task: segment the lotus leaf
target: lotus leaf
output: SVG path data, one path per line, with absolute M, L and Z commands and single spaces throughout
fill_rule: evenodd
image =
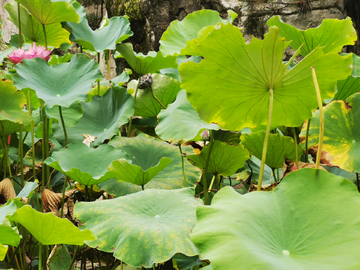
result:
M 216 124 L 209 124 L 201 120 L 195 110 L 187 99 L 185 90 L 181 90 L 178 94 L 176 99 L 174 103 L 170 104 L 166 110 L 162 110 L 158 116 L 159 122 L 155 130 L 158 136 L 164 140 L 174 142 L 194 140 L 199 142 L 201 139 L 200 133 L 206 129 L 220 129 Z
M 25 227 L 42 245 L 68 244 L 71 245 L 83 245 L 84 241 L 89 240 L 95 240 L 95 238 L 90 230 L 86 229 L 85 230 L 81 230 L 74 225 L 67 219 L 62 219 L 56 216 L 52 213 L 41 213 L 35 210 L 31 206 L 27 205 L 17 210 L 9 219 L 19 223 Z
M 120 52 L 122 57 L 126 58 L 125 59 L 135 72 L 142 76 L 148 73 L 153 73 L 157 72 L 162 69 L 167 68 L 177 68 L 176 56 L 163 56 L 161 52 L 151 52 L 147 55 L 139 54 L 134 53 L 133 48 L 131 43 L 125 43 L 117 46 L 116 50 Z
M 17 227 L 12 227 L 8 218 L 6 218 L 17 210 L 17 208 L 13 201 L 6 203 L 6 205 L 0 206 L 0 244 L 15 246 L 18 246 L 20 242 L 21 237 L 20 236 Z
M 360 224 L 360 197 L 355 185 L 348 180 L 331 174 L 323 170 L 307 169 L 302 169 L 286 176 L 275 190 L 267 192 L 254 192 L 243 195 L 239 194 L 230 187 L 223 188 L 213 198 L 211 206 L 198 206 L 197 211 L 197 218 L 198 222 L 193 231 L 191 238 L 200 251 L 201 258 L 210 260 L 213 268 L 217 270 L 237 269 L 240 264 L 242 269 L 262 269 L 266 270 L 291 269 L 356 269 L 360 267 L 360 260 L 357 255 L 360 251 L 360 231 L 356 229 Z
M 356 94 L 347 99 L 348 104 L 343 101 L 334 101 L 332 102 L 324 108 L 325 120 L 325 128 L 323 142 L 323 151 L 325 151 L 325 158 L 329 160 L 333 164 L 341 167 L 341 168 L 349 171 L 360 172 L 360 158 L 359 154 L 360 148 L 360 140 L 359 136 L 360 126 L 360 94 Z M 319 140 L 320 116 L 319 111 L 315 111 L 311 119 L 311 123 L 309 131 L 309 147 L 317 145 Z M 300 134 L 304 137 L 306 133 L 305 127 Z
M 337 92 L 334 97 L 334 100 L 344 100 L 344 101 L 350 96 L 354 94 L 360 90 L 360 57 L 359 57 L 354 54 L 352 54 L 353 60 L 353 68 L 352 73 L 347 79 L 338 81 L 337 84 Z
M 38 182 L 37 180 L 34 182 L 29 182 L 31 181 L 25 182 L 25 186 L 22 189 L 17 196 L 17 198 L 25 197 L 27 198 L 31 198 L 34 191 L 38 186 Z
M 292 138 L 283 136 L 276 134 L 270 134 L 269 136 L 267 154 L 265 164 L 274 169 L 283 167 L 283 162 L 285 157 L 286 157 L 292 160 L 296 160 L 294 141 Z M 251 154 L 260 159 L 262 158 L 262 154 L 265 135 L 264 131 L 254 133 L 250 134 L 242 134 L 241 139 L 242 143 Z M 303 152 L 302 148 L 298 144 L 298 149 L 299 156 L 300 158 Z
M 91 83 L 97 79 L 101 79 L 103 77 L 98 68 L 98 65 L 94 61 L 83 54 L 76 54 L 69 63 L 64 63 L 53 66 L 48 65 L 44 59 L 36 58 L 29 60 L 23 60 L 22 64 L 15 67 L 17 72 L 14 76 L 15 85 L 19 88 L 30 88 L 36 91 L 37 96 L 45 101 L 47 107 L 51 108 L 56 105 L 60 106 L 69 107 L 74 101 L 81 100 L 86 100 L 88 90 L 91 88 Z
M 143 135 L 139 135 L 134 138 L 117 137 L 109 142 L 109 144 L 119 149 L 126 151 L 131 158 L 132 156 L 132 163 L 135 164 L 144 163 L 143 159 L 146 159 L 149 163 L 148 167 L 152 166 L 152 160 L 159 160 L 163 157 L 169 158 L 172 162 L 155 176 L 149 183 L 145 185 L 145 189 L 155 188 L 160 189 L 178 189 L 184 187 L 184 180 L 182 172 L 182 161 L 178 147 L 156 139 Z M 120 196 L 140 191 L 141 189 L 139 186 L 124 182 L 110 180 L 100 184 L 100 187 L 108 192 L 116 196 Z M 187 186 L 193 187 L 198 179 L 200 175 L 199 171 L 185 160 L 185 173 L 187 182 Z M 194 151 L 189 147 L 183 147 L 183 151 L 191 154 Z
M 217 11 L 209 10 L 201 10 L 192 13 L 188 15 L 180 22 L 177 20 L 173 21 L 168 28 L 163 34 L 160 40 L 160 51 L 165 55 L 192 55 L 192 52 L 186 49 L 187 42 L 192 40 L 198 37 L 198 32 L 203 28 L 207 26 L 214 25 L 221 22 L 226 23 L 220 16 Z
M 135 115 L 145 117 L 156 117 L 163 108 L 159 103 L 153 96 L 153 95 L 165 106 L 167 106 L 175 100 L 178 93 L 181 89 L 180 86 L 180 82 L 165 75 L 157 74 L 153 74 L 152 77 L 153 77 L 152 90 L 149 88 L 143 89 L 139 89 L 137 93 L 135 108 Z M 130 88 L 138 83 L 136 82 L 137 81 L 133 81 L 128 84 L 128 88 Z
M 210 155 L 209 163 L 208 168 L 208 172 L 215 175 L 220 174 L 220 175 L 229 176 L 233 174 L 240 168 L 244 167 L 244 162 L 250 158 L 247 150 L 241 145 L 230 145 L 226 143 L 218 141 L 214 141 L 204 147 L 199 155 L 187 155 L 186 158 L 195 165 L 200 168 L 204 170 L 206 162 L 208 158 L 211 144 L 213 144 Z
M 158 163 L 148 168 L 143 168 L 143 166 L 149 165 L 147 160 L 136 160 L 139 161 L 143 161 L 145 162 L 138 165 L 132 164 L 124 159 L 118 160 L 113 162 L 109 168 L 110 171 L 114 173 L 119 180 L 142 186 L 142 187 L 150 181 L 162 170 L 171 163 L 170 159 L 166 157 L 162 157 Z M 156 160 L 152 160 L 156 162 Z
M 0 81 L 0 97 L 1 95 L 0 104 L 0 121 L 4 120 L 8 120 L 12 122 L 26 125 L 30 123 L 31 120 L 27 113 L 24 111 L 22 109 L 26 103 L 26 98 L 23 92 L 18 91 L 13 85 L 13 81 Z M 0 129 L 0 134 L 2 131 Z
M 112 17 L 109 21 L 108 25 L 102 28 L 93 31 L 90 27 L 86 18 L 85 18 L 78 24 L 67 22 L 66 25 L 72 28 L 71 33 L 70 40 L 79 44 L 85 49 L 98 52 L 99 53 L 107 49 L 110 50 L 115 50 L 116 44 L 123 41 L 129 37 L 133 35 L 133 33 L 130 29 L 130 23 L 126 17 Z
M 350 17 L 344 20 L 332 19 L 324 19 L 319 27 L 302 30 L 296 29 L 295 27 L 285 23 L 281 20 L 280 16 L 274 16 L 268 20 L 267 25 L 270 26 L 277 26 L 279 29 L 279 36 L 284 37 L 286 41 L 292 41 L 290 45 L 294 50 L 298 50 L 301 46 L 300 53 L 301 55 L 305 56 L 315 49 L 317 47 L 323 47 L 324 53 L 340 52 L 345 45 L 354 45 L 357 38 L 356 30 L 354 28 Z
M 88 186 L 100 183 L 114 177 L 114 174 L 108 170 L 108 168 L 114 160 L 125 158 L 128 158 L 126 153 L 124 151 L 118 150 L 109 145 L 101 145 L 95 149 L 88 147 L 82 143 L 73 143 L 64 148 L 59 151 L 53 152 L 52 156 L 45 160 L 45 163 L 68 176 L 74 180 L 84 185 L 88 185 Z M 81 152 L 82 157 L 77 156 Z
M 5 257 L 8 249 L 8 247 L 9 246 L 0 244 L 0 261 L 4 260 Z
M 273 89 L 273 102 L 272 125 L 298 126 L 311 116 L 311 111 L 318 107 L 310 68 L 315 67 L 323 99 L 334 97 L 336 80 L 345 79 L 351 72 L 351 56 L 342 57 L 335 53 L 324 54 L 321 48 L 317 48 L 290 70 L 287 70 L 287 64 L 282 63 L 283 53 L 289 43 L 278 36 L 279 28 L 271 27 L 264 40 L 253 38 L 251 44 L 246 44 L 241 32 L 238 28 L 231 25 L 218 24 L 207 31 L 207 34 L 196 40 L 195 50 L 205 58 L 199 64 L 187 62 L 180 65 L 179 70 L 182 81 L 182 87 L 186 90 L 188 99 L 199 115 L 201 119 L 209 123 L 217 123 L 221 128 L 231 130 L 240 130 L 244 127 L 254 127 L 267 123 L 269 107 L 270 90 Z
M 95 241 L 87 241 L 86 244 L 90 246 L 106 252 L 114 252 L 114 256 L 120 260 L 132 266 L 139 267 L 143 266 L 147 268 L 151 267 L 155 263 L 161 263 L 167 261 L 176 253 L 182 253 L 188 256 L 192 256 L 197 255 L 197 251 L 190 239 L 190 232 L 196 223 L 195 211 L 197 206 L 201 204 L 200 200 L 194 198 L 193 189 L 170 190 L 157 190 L 151 189 L 114 199 L 90 203 L 77 203 L 75 206 L 75 216 L 84 224 L 80 227 L 91 230 L 98 239 Z
M 63 43 L 70 43 L 69 36 L 69 32 L 62 27 L 60 22 L 48 25 L 45 26 L 46 38 L 46 43 L 42 24 L 27 11 L 24 7 L 20 6 L 21 26 L 21 32 L 25 37 L 29 41 L 37 43 L 37 45 L 50 46 L 59 47 Z M 8 12 L 10 16 L 10 20 L 19 28 L 18 21 L 18 5 L 15 1 L 10 3 L 7 3 L 4 7 Z
M 129 118 L 133 115 L 134 109 L 134 104 L 133 97 L 127 93 L 126 89 L 117 87 L 112 87 L 102 97 L 98 96 L 94 96 L 89 103 L 82 102 L 83 114 L 82 118 L 80 118 L 76 126 L 67 129 L 69 142 L 81 142 L 84 138 L 83 134 L 87 134 L 96 137 L 94 144 L 99 145 L 103 143 L 106 139 L 110 139 L 115 135 L 119 134 L 119 130 L 122 125 L 128 122 Z M 64 140 L 61 129 L 55 133 L 55 137 L 62 141 Z
M 43 25 L 53 24 L 55 23 L 66 22 L 64 21 L 79 23 L 79 16 L 76 12 L 74 8 L 70 3 L 62 1 L 57 2 L 53 2 L 50 0 L 17 0 L 17 2 L 26 7 L 31 14 Z

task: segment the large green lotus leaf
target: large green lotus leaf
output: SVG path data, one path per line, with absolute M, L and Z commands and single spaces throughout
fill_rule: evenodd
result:
M 171 163 L 170 159 L 166 157 L 162 157 L 157 164 L 147 169 L 143 169 L 141 165 L 148 165 L 148 160 L 144 159 L 138 159 L 139 165 L 135 165 L 130 163 L 124 159 L 114 161 L 110 166 L 109 169 L 115 176 L 118 180 L 131 183 L 139 186 L 143 186 L 153 179 L 158 173 Z
M 0 244 L 0 261 L 4 260 L 5 257 L 8 249 L 8 247 L 9 246 Z
M 184 187 L 184 180 L 182 170 L 182 160 L 178 147 L 156 139 L 142 135 L 138 135 L 136 138 L 117 137 L 109 142 L 109 144 L 128 153 L 132 160 L 132 164 L 138 164 L 138 160 L 144 159 L 144 157 L 152 156 L 148 160 L 147 168 L 152 166 L 152 160 L 159 160 L 163 157 L 169 158 L 172 162 L 155 176 L 150 182 L 145 185 L 145 189 L 149 189 L 153 188 L 160 189 L 178 189 Z M 130 183 L 113 180 L 109 180 L 100 184 L 100 187 L 108 192 L 116 196 L 120 196 L 140 191 L 142 189 L 138 186 Z M 188 187 L 193 187 L 200 176 L 200 172 L 193 166 L 185 160 L 185 173 Z M 183 151 L 191 154 L 194 151 L 189 147 L 183 147 Z
M 186 48 L 187 42 L 192 40 L 198 37 L 198 34 L 201 29 L 207 26 L 215 25 L 218 23 L 227 23 L 220 16 L 217 11 L 203 9 L 199 11 L 194 12 L 188 15 L 180 22 L 177 20 L 173 21 L 168 28 L 163 34 L 160 40 L 160 51 L 165 55 L 183 55 L 192 54 L 192 51 Z
M 128 158 L 126 153 L 124 151 L 118 150 L 109 145 L 101 145 L 95 149 L 88 147 L 82 143 L 75 143 L 67 145 L 67 147 L 53 153 L 52 156 L 45 160 L 45 163 L 68 176 L 74 180 L 84 185 L 88 185 L 88 186 L 100 183 L 114 177 L 114 175 L 108 168 L 114 160 L 125 158 Z M 81 158 L 78 157 L 81 152 Z
M 200 251 L 201 259 L 209 259 L 214 269 L 219 270 L 238 269 L 239 264 L 244 269 L 262 269 L 267 270 L 290 269 L 327 269 L 331 270 L 340 269 L 358 269 L 360 265 L 360 260 L 357 255 L 360 251 L 360 233 L 358 229 L 360 225 L 360 197 L 355 185 L 347 179 L 333 175 L 325 171 L 307 168 L 297 171 L 288 175 L 275 190 L 267 192 L 254 192 L 244 195 L 240 195 L 230 187 L 223 188 L 213 198 L 211 206 L 198 206 L 197 211 L 197 224 L 193 231 L 191 238 Z
M 62 1 L 57 2 L 53 2 L 50 0 L 15 0 L 19 3 L 28 9 L 29 12 L 43 25 L 53 24 L 55 23 L 66 22 L 64 21 L 79 23 L 79 16 L 76 12 L 74 8 L 70 3 Z
M 273 169 L 282 167 L 285 156 L 286 157 L 292 160 L 296 160 L 295 146 L 294 141 L 292 138 L 279 135 L 280 134 L 270 134 L 269 136 L 267 154 L 265 163 Z M 265 135 L 265 131 L 260 131 L 255 133 L 249 134 L 243 134 L 241 137 L 241 142 L 250 153 L 259 159 L 262 159 L 262 154 Z M 303 152 L 302 148 L 298 145 L 298 150 L 299 156 L 300 158 Z
M 104 78 L 98 68 L 98 64 L 83 54 L 76 54 L 69 63 L 64 63 L 53 66 L 48 65 L 44 59 L 36 58 L 29 60 L 23 60 L 22 64 L 15 67 L 17 72 L 14 76 L 15 85 L 19 88 L 30 88 L 36 91 L 37 96 L 45 101 L 47 107 L 51 108 L 56 105 L 68 107 L 75 101 L 80 100 L 86 100 L 88 91 L 91 87 L 91 83 L 97 79 Z
M 360 136 L 360 94 L 355 94 L 348 99 L 349 105 L 343 101 L 334 101 L 332 102 L 324 108 L 325 120 L 325 126 L 323 142 L 323 149 L 326 153 L 325 158 L 331 161 L 331 163 L 349 171 L 360 172 Z M 315 111 L 311 119 L 311 123 L 309 131 L 309 147 L 317 145 L 319 141 L 320 115 L 319 111 Z M 306 127 L 304 126 L 301 134 L 304 140 L 306 132 Z
M 199 155 L 187 155 L 186 158 L 195 165 L 200 168 L 204 170 L 209 153 L 211 144 L 213 144 L 210 155 L 209 163 L 208 168 L 208 173 L 216 175 L 218 174 L 226 176 L 230 176 L 236 172 L 240 168 L 244 167 L 244 162 L 250 158 L 247 150 L 241 145 L 230 145 L 226 143 L 218 141 L 214 141 L 204 147 Z
M 93 31 L 88 24 L 88 20 L 84 18 L 79 24 L 68 22 L 65 24 L 72 28 L 70 38 L 70 40 L 79 44 L 85 49 L 95 51 L 99 53 L 106 49 L 111 50 L 115 50 L 116 44 L 124 40 L 133 35 L 133 33 L 130 29 L 130 23 L 126 17 L 112 17 L 109 21 L 108 25 L 102 28 Z
M 7 216 L 12 214 L 13 213 L 17 210 L 17 208 L 13 201 L 10 202 L 3 206 L 0 206 L 0 244 L 15 246 L 18 246 L 20 242 L 21 237 L 20 236 L 17 228 L 16 227 L 12 227 L 9 220 L 8 220 Z
M 95 241 L 87 241 L 86 244 L 90 246 L 106 252 L 113 252 L 115 257 L 127 264 L 132 266 L 149 268 L 155 263 L 161 263 L 167 261 L 176 253 L 181 253 L 189 256 L 193 256 L 198 254 L 197 250 L 191 241 L 189 236 L 192 229 L 196 223 L 196 207 L 201 204 L 200 200 L 194 198 L 194 190 L 190 189 L 170 190 L 156 190 L 152 189 L 125 196 L 111 200 L 89 203 L 77 203 L 75 206 L 75 215 L 83 225 L 81 227 L 91 230 L 98 239 Z
M 30 123 L 31 119 L 28 114 L 24 111 L 22 109 L 26 103 L 26 98 L 23 92 L 18 91 L 13 85 L 13 81 L 9 81 L 0 81 L 0 120 L 8 120 L 17 123 L 26 125 Z M 1 129 L 0 132 L 1 134 Z
M 356 30 L 354 28 L 350 17 L 344 20 L 332 19 L 324 19 L 319 27 L 305 30 L 300 30 L 290 25 L 283 22 L 279 16 L 276 16 L 269 19 L 267 23 L 268 26 L 277 26 L 279 29 L 279 36 L 284 38 L 288 41 L 292 41 L 290 45 L 295 51 L 300 48 L 300 54 L 305 56 L 315 49 L 317 46 L 323 47 L 323 51 L 326 53 L 336 52 L 336 53 L 340 52 L 345 45 L 354 45 L 357 38 Z
M 101 144 L 107 139 L 111 139 L 114 135 L 119 134 L 119 130 L 120 126 L 128 122 L 129 118 L 133 115 L 134 109 L 134 103 L 133 98 L 124 88 L 112 87 L 102 97 L 98 96 L 94 96 L 89 103 L 82 102 L 83 113 L 83 117 L 80 118 L 76 126 L 67 129 L 69 142 L 81 142 L 84 138 L 83 134 L 87 134 L 92 136 L 96 136 L 95 145 Z M 62 131 L 58 130 L 55 135 L 59 140 L 63 141 Z
M 87 229 L 81 230 L 78 228 L 67 219 L 62 219 L 56 216 L 52 213 L 41 213 L 35 210 L 30 206 L 26 205 L 17 210 L 9 219 L 19 223 L 25 227 L 42 245 L 68 244 L 71 245 L 83 245 L 84 241 L 97 239 L 93 235 L 91 231 Z
M 347 79 L 338 81 L 337 84 L 337 92 L 334 97 L 334 100 L 344 100 L 344 101 L 349 97 L 355 93 L 359 92 L 360 88 L 360 57 L 354 54 L 352 54 L 353 62 L 353 68 L 352 73 Z
M 45 46 L 45 38 L 42 25 L 34 16 L 30 15 L 26 9 L 22 6 L 20 7 L 21 25 L 21 32 L 26 38 L 32 42 L 36 42 L 37 45 L 41 45 Z M 50 46 L 59 47 L 63 43 L 70 43 L 69 36 L 69 32 L 62 27 L 60 22 L 45 26 L 47 45 Z M 4 7 L 8 12 L 10 16 L 10 20 L 18 27 L 18 3 L 14 2 L 10 2 L 12 3 L 7 3 Z
M 224 129 L 233 130 L 240 130 L 244 127 L 254 127 L 267 123 L 269 104 L 269 90 L 273 88 L 274 98 L 272 125 L 299 126 L 307 119 L 311 117 L 311 111 L 318 107 L 312 76 L 310 68 L 315 66 L 323 100 L 334 96 L 336 80 L 346 79 L 351 72 L 352 56 L 341 57 L 336 53 L 329 53 L 325 55 L 321 48 L 316 49 L 290 70 L 287 70 L 287 65 L 282 63 L 283 53 L 288 43 L 278 36 L 279 30 L 275 27 L 271 27 L 264 40 L 253 38 L 251 44 L 246 44 L 241 32 L 238 28 L 231 25 L 218 24 L 195 42 L 199 45 L 193 48 L 205 58 L 198 64 L 191 62 L 187 62 L 180 65 L 179 70 L 182 81 L 182 87 L 186 90 L 188 99 L 199 115 L 201 119 L 209 123 L 216 123 Z
M 181 89 L 180 82 L 172 78 L 165 75 L 157 74 L 152 75 L 153 78 L 152 89 L 155 96 L 157 98 L 161 101 L 164 106 L 167 106 L 175 100 L 177 95 Z M 145 89 L 138 89 L 136 100 L 135 109 L 135 115 L 145 117 L 156 117 L 163 108 L 159 103 L 153 96 L 149 87 Z M 127 86 L 130 88 L 136 84 L 137 84 L 137 81 L 133 81 Z
M 148 73 L 153 73 L 157 72 L 162 69 L 167 68 L 176 68 L 178 65 L 176 61 L 176 56 L 163 56 L 161 52 L 151 52 L 147 55 L 137 54 L 133 51 L 133 47 L 131 43 L 125 43 L 123 44 L 117 45 L 116 50 L 120 52 L 120 53 L 135 72 L 142 76 Z
M 164 140 L 173 142 L 186 141 L 192 140 L 199 141 L 202 139 L 200 135 L 201 132 L 206 129 L 219 129 L 218 125 L 214 124 L 209 124 L 201 120 L 195 110 L 187 99 L 185 90 L 181 90 L 178 94 L 176 99 L 174 103 L 170 104 L 166 110 L 162 110 L 158 115 L 159 123 L 155 129 L 156 133 L 160 138 Z

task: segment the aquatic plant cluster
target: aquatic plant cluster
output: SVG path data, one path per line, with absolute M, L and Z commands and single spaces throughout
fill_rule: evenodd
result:
M 135 52 L 127 40 L 133 33 L 127 16 L 104 19 L 101 28 L 94 31 L 89 27 L 83 7 L 77 1 L 18 0 L 5 5 L 9 18 L 19 29 L 19 33 L 12 36 L 9 47 L 0 54 L 3 65 L 0 84 L 0 233 L 0 269 L 89 269 L 89 263 L 92 269 L 163 269 L 169 262 L 174 269 L 192 270 L 267 269 L 357 269 L 360 265 L 359 195 L 360 147 L 360 109 L 360 60 L 355 54 L 340 54 L 344 46 L 353 45 L 357 37 L 350 19 L 341 20 L 327 19 L 317 28 L 301 30 L 285 23 L 277 15 L 268 20 L 269 31 L 262 40 L 255 38 L 246 43 L 241 29 L 231 24 L 237 15 L 230 10 L 225 21 L 216 11 L 201 10 L 188 15 L 184 20 L 172 22 L 160 40 L 160 50 L 146 55 Z M 101 55 L 105 56 L 109 72 L 111 56 L 124 59 L 130 67 L 114 78 L 105 78 L 98 68 Z M 75 43 L 82 53 L 58 55 L 50 53 L 56 48 L 66 51 Z M 284 51 L 290 47 L 295 53 L 287 62 L 283 60 Z

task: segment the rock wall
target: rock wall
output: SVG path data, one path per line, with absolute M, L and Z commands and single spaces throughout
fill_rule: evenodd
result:
M 244 34 L 247 39 L 251 39 L 252 35 L 261 39 L 267 31 L 266 21 L 273 15 L 280 15 L 284 21 L 293 25 L 298 28 L 303 29 L 318 26 L 324 18 L 335 18 L 342 19 L 346 17 L 345 3 L 352 1 L 354 5 L 360 6 L 360 0 L 136 0 L 139 6 L 141 14 L 141 19 L 134 19 L 129 15 L 134 35 L 131 39 L 136 51 L 141 51 L 145 53 L 150 50 L 159 50 L 159 41 L 163 32 L 166 30 L 171 21 L 176 20 L 181 20 L 187 15 L 199 9 L 208 9 L 217 10 L 225 19 L 227 16 L 227 10 L 230 9 L 237 13 L 239 17 L 235 20 L 234 24 L 244 29 Z M 121 15 L 124 13 L 120 10 L 118 14 Z

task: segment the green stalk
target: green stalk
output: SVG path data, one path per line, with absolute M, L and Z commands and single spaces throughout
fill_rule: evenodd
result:
M 108 50 L 108 54 L 106 54 L 107 62 L 108 75 L 109 85 L 109 89 L 111 86 L 111 76 L 110 72 L 111 68 L 111 50 Z
M 151 93 L 154 99 L 157 100 L 158 103 L 165 109 L 166 109 L 168 108 L 164 105 L 162 103 L 154 94 L 152 87 L 150 86 Z
M 42 244 L 39 243 L 39 260 L 38 269 L 41 270 L 42 270 L 42 258 L 43 260 L 42 255 L 42 250 L 43 250 L 42 246 L 43 248 Z
M 274 177 L 275 183 L 278 181 L 276 176 L 275 169 L 274 168 L 270 168 L 272 169 L 272 173 Z
M 269 137 L 271 126 L 272 119 L 273 105 L 273 99 L 274 101 L 273 93 L 273 89 L 270 89 L 269 92 L 269 104 L 268 119 L 267 126 L 265 134 L 264 142 L 263 147 L 262 157 L 260 171 L 257 190 L 258 192 L 259 190 L 260 192 L 263 179 L 263 177 L 265 165 L 267 150 Z
M 2 131 L 3 145 L 4 149 L 4 153 L 2 161 L 3 163 L 4 176 L 3 179 L 7 178 L 6 177 L 7 163 L 7 153 L 6 142 L 4 129 L 3 124 L 4 123 L 0 122 L 1 123 Z
M 17 3 L 18 13 L 18 21 L 19 37 L 19 47 L 21 50 L 22 46 L 21 33 L 21 22 L 20 9 L 20 5 L 21 4 Z
M 4 172 L 4 178 L 6 178 L 6 169 L 8 166 L 9 173 L 9 177 L 12 178 L 11 168 L 10 164 L 10 160 L 8 152 L 8 146 L 6 141 L 4 128 L 3 123 L 4 122 L 0 122 L 1 124 L 2 129 L 2 133 L 4 148 L 5 151 L 3 159 L 5 159 Z
M 208 191 L 209 193 L 211 190 L 216 177 L 216 175 L 213 175 L 210 185 Z
M 71 270 L 73 263 L 74 265 L 76 255 L 78 251 L 79 247 L 78 245 L 76 248 L 70 264 L 68 268 L 68 270 Z M 99 264 L 99 268 L 100 270 L 100 266 Z
M 43 161 L 45 161 L 48 156 L 48 119 L 46 115 L 45 108 L 45 107 L 42 108 L 43 118 L 43 127 L 42 150 L 43 148 L 42 155 Z M 49 172 L 48 164 L 47 166 L 44 162 L 42 165 L 42 190 L 44 190 L 48 180 L 49 175 L 48 170 Z
M 20 165 L 21 184 L 23 187 L 25 183 L 24 179 L 23 166 L 23 143 L 22 128 L 22 124 L 20 124 L 19 129 L 19 143 Z
M 43 29 L 45 44 L 46 51 L 48 49 L 47 44 L 47 39 L 45 25 L 42 25 Z
M 35 147 L 34 126 L 34 121 L 35 120 L 31 119 L 31 124 L 30 122 L 31 127 L 31 131 L 32 147 L 32 162 L 33 178 L 34 183 L 36 180 L 36 176 L 35 157 Z M 32 118 L 32 114 L 31 99 L 31 92 L 29 89 L 28 94 L 28 103 L 29 101 L 28 108 L 30 117 Z M 38 211 L 42 211 L 41 206 L 38 195 L 37 189 L 35 189 L 35 194 Z
M 181 143 L 179 143 L 179 150 L 181 155 L 182 163 L 182 170 L 184 181 L 184 187 L 187 187 L 187 183 L 186 178 L 184 167 L 184 157 L 182 152 Z
M 59 106 L 59 113 L 63 129 L 65 140 L 66 147 L 68 144 L 68 140 L 66 128 L 65 123 L 62 112 L 62 108 L 63 107 Z M 63 216 L 63 211 L 65 198 L 65 194 L 67 181 L 67 175 L 65 175 L 64 179 L 64 183 L 62 193 L 62 198 L 60 214 L 60 218 L 64 217 Z
M 315 168 L 319 170 L 323 143 L 324 131 L 324 122 L 325 120 L 324 113 L 320 91 L 316 75 L 316 72 L 314 67 L 311 68 L 312 72 L 313 80 L 316 92 L 319 109 L 320 115 L 320 124 L 319 139 L 318 150 L 317 155 Z
M 34 128 L 34 120 L 32 119 L 31 122 L 31 130 L 32 148 L 32 160 L 33 178 L 35 182 L 36 176 L 35 157 L 35 148 L 34 143 L 35 145 Z M 29 89 L 28 94 L 28 98 L 29 102 L 28 106 L 29 112 L 30 117 L 32 118 L 32 113 L 31 102 L 31 92 Z
M 208 198 L 207 178 L 207 174 L 209 163 L 211 153 L 213 145 L 214 139 L 214 130 L 210 130 L 210 138 L 209 151 L 208 156 L 206 161 L 205 166 L 203 173 L 201 177 L 201 180 L 203 184 L 204 199 L 204 203 L 205 205 L 209 205 Z
M 97 92 L 98 96 L 100 96 L 100 81 L 97 82 L 97 86 L 98 92 L 97 90 L 98 94 Z M 99 66 L 100 64 L 100 53 L 98 53 L 98 60 L 97 58 L 98 61 Z
M 305 158 L 305 162 L 309 163 L 308 154 L 308 144 L 309 130 L 311 122 L 311 119 L 308 119 L 307 126 L 306 134 L 305 143 L 305 153 L 306 157 Z
M 298 159 L 299 161 L 298 152 L 298 147 L 297 138 L 294 126 L 293 129 L 292 127 L 294 139 L 295 153 L 295 163 L 297 168 L 299 169 L 299 168 Z
M 136 98 L 139 87 L 141 80 L 141 78 L 139 78 L 138 81 L 138 83 L 135 90 L 134 101 L 135 106 L 134 104 L 135 107 L 136 105 Z M 131 133 L 132 119 L 132 115 L 129 119 L 129 125 L 127 135 L 127 137 L 130 137 Z

